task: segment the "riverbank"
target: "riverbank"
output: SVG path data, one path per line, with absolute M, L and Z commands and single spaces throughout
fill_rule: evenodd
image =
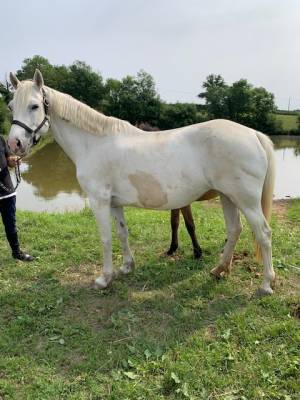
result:
M 23 245 L 38 257 L 34 263 L 25 265 L 12 260 L 4 240 L 4 233 L 1 226 L 0 257 L 0 354 L 0 398 L 7 399 L 154 399 L 208 399 L 212 400 L 271 399 L 297 399 L 299 391 L 299 345 L 300 231 L 300 200 L 276 202 L 273 220 L 273 257 L 277 278 L 276 293 L 271 297 L 253 300 L 252 295 L 261 282 L 262 269 L 252 258 L 252 238 L 246 223 L 235 254 L 235 264 L 231 276 L 219 282 L 210 277 L 209 271 L 216 262 L 225 238 L 222 213 L 217 203 L 194 204 L 193 208 L 199 240 L 204 250 L 203 261 L 193 260 L 190 241 L 182 222 L 180 233 L 180 250 L 172 259 L 165 256 L 170 236 L 169 213 L 130 209 L 126 211 L 130 235 L 130 243 L 135 256 L 137 268 L 133 275 L 116 281 L 109 290 L 102 292 L 93 291 L 89 285 L 101 269 L 101 252 L 95 221 L 88 209 L 75 213 L 57 214 L 18 212 L 18 224 Z M 121 265 L 120 247 L 114 232 L 114 264 Z

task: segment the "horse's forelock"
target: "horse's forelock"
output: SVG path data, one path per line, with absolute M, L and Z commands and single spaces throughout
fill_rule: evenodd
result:
M 33 84 L 34 86 L 33 81 L 29 80 L 26 80 L 21 82 L 14 94 L 13 100 L 16 107 L 21 107 L 26 105 L 32 94 Z

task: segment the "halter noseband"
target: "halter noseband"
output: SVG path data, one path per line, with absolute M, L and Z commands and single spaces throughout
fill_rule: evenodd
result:
M 35 130 L 31 128 L 21 121 L 15 120 L 12 121 L 12 125 L 14 124 L 19 126 L 23 128 L 31 135 L 32 135 L 32 145 L 36 145 L 39 141 L 41 137 L 42 136 L 37 137 L 36 135 L 45 124 L 45 123 L 50 121 L 50 118 L 48 113 L 49 111 L 49 103 L 46 97 L 46 94 L 44 89 L 42 89 L 43 99 L 43 101 L 45 116 L 43 120 L 38 126 Z

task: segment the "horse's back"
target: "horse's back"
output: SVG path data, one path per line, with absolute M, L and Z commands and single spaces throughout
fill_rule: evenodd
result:
M 187 139 L 195 150 L 199 149 L 201 156 L 201 169 L 211 189 L 217 191 L 229 194 L 242 191 L 248 193 L 261 190 L 267 170 L 268 164 L 267 154 L 261 142 L 261 134 L 255 130 L 234 122 L 226 120 L 214 120 L 190 126 L 186 131 Z

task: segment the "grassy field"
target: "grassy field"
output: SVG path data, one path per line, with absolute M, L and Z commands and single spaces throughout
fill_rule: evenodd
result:
M 76 213 L 51 215 L 25 212 L 18 212 L 18 222 L 23 245 L 38 257 L 34 263 L 25 265 L 12 260 L 1 229 L 0 256 L 0 399 L 71 399 L 75 400 L 100 399 L 129 400 L 189 399 L 232 400 L 267 399 L 284 400 L 299 399 L 300 387 L 299 373 L 300 367 L 299 354 L 300 332 L 299 314 L 300 260 L 300 201 L 279 204 L 272 223 L 274 263 L 277 275 L 276 295 L 260 299 L 251 296 L 261 282 L 261 267 L 253 262 L 251 236 L 246 226 L 236 251 L 235 267 L 231 276 L 217 283 L 208 273 L 216 263 L 225 238 L 223 219 L 218 203 L 193 205 L 199 238 L 205 252 L 202 262 L 193 260 L 190 242 L 183 226 L 180 233 L 181 247 L 176 256 L 167 259 L 165 252 L 169 243 L 169 214 L 131 209 L 127 211 L 131 247 L 134 251 L 137 267 L 134 275 L 115 281 L 108 291 L 98 292 L 91 289 L 90 284 L 101 268 L 100 249 L 94 220 L 89 210 Z M 120 246 L 114 237 L 114 260 L 116 265 L 121 265 Z
M 274 114 L 275 118 L 282 123 L 282 126 L 283 132 L 291 131 L 292 130 L 296 130 L 298 126 L 297 121 L 298 116 L 295 114 L 296 115 L 280 114 Z

